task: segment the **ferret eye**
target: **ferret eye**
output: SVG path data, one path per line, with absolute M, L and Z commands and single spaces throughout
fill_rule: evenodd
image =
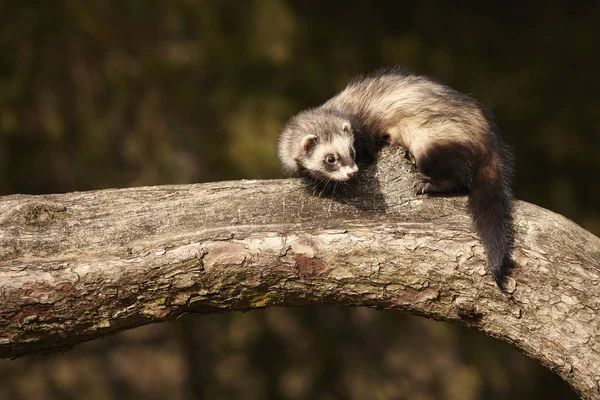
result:
M 328 154 L 330 155 L 327 155 L 325 159 L 327 163 L 332 164 L 336 161 L 336 159 L 334 155 L 332 154 Z

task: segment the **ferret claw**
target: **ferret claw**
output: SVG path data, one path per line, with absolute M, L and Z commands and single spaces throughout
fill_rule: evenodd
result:
M 416 181 L 415 181 L 413 185 L 414 190 L 416 195 L 428 193 L 431 188 L 431 184 L 429 179 L 420 179 Z

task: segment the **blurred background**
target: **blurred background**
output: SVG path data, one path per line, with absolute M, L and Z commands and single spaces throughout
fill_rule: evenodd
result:
M 517 159 L 516 196 L 564 215 L 600 236 L 600 135 L 597 118 L 600 107 L 599 85 L 600 7 L 594 2 L 544 2 L 542 7 L 530 1 L 436 2 L 273 0 L 161 0 L 16 1 L 0 0 L 0 194 L 25 193 L 33 194 L 232 179 L 281 177 L 273 145 L 284 122 L 299 109 L 319 104 L 341 89 L 351 76 L 393 63 L 432 76 L 461 91 L 470 93 L 491 108 Z M 561 380 L 509 346 L 469 330 L 400 313 L 354 308 L 321 307 L 297 309 L 271 309 L 242 313 L 186 318 L 176 322 L 145 327 L 81 345 L 63 354 L 0 362 L 0 399 L 523 399 L 576 398 Z

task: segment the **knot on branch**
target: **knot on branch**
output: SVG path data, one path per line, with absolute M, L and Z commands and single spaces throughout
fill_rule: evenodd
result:
M 67 207 L 60 203 L 51 201 L 39 200 L 35 200 L 19 204 L 11 210 L 7 212 L 2 220 L 2 225 L 7 224 L 18 225 L 23 227 L 34 228 L 43 226 L 53 221 L 65 219 L 66 217 Z

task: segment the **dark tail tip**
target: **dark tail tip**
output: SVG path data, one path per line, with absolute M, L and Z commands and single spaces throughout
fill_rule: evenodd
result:
M 491 265 L 490 270 L 492 277 L 500 290 L 507 293 L 506 281 L 511 269 L 515 267 L 514 261 L 510 257 L 506 256 L 499 265 Z

